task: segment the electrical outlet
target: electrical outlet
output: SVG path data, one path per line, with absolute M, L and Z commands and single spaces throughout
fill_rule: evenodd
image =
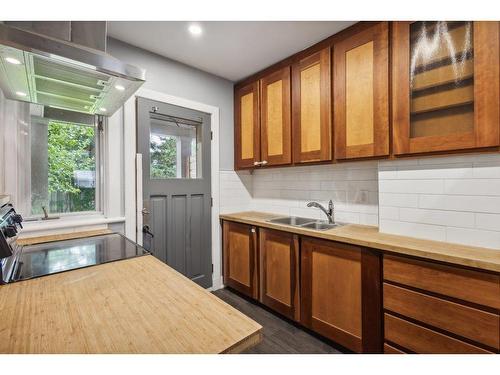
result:
M 368 191 L 364 190 L 361 190 L 358 195 L 358 203 L 368 203 Z

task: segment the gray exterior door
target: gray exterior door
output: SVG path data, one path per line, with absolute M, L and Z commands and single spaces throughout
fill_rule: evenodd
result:
M 203 287 L 207 288 L 212 286 L 211 231 L 211 158 L 210 145 L 211 141 L 210 118 L 208 114 L 164 103 L 138 98 L 137 103 L 138 128 L 137 141 L 138 152 L 142 154 L 143 182 L 143 244 L 155 256 Z

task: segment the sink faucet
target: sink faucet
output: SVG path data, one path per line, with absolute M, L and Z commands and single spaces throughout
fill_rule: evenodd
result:
M 307 207 L 314 207 L 318 208 L 324 212 L 327 217 L 330 224 L 334 224 L 334 206 L 332 200 L 330 200 L 328 206 L 328 210 L 322 205 L 315 201 L 307 203 Z

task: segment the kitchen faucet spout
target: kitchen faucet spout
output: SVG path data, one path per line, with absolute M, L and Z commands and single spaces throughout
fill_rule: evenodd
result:
M 322 205 L 319 203 L 314 201 L 307 204 L 307 207 L 314 207 L 318 208 L 324 212 L 327 217 L 330 224 L 334 224 L 334 209 L 333 202 L 334 201 L 330 200 L 328 205 L 328 209 L 327 209 Z

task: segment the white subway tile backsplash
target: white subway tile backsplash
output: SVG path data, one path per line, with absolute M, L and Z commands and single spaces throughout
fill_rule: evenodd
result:
M 379 192 L 379 206 L 409 207 L 418 207 L 418 194 L 400 193 L 387 193 Z
M 471 195 L 467 196 L 463 195 L 462 196 L 456 195 L 419 195 L 419 208 L 438 209 L 454 211 L 479 212 L 492 213 L 500 213 L 500 196 L 495 197 L 491 196 L 479 196 Z
M 475 213 L 475 220 L 476 228 L 486 230 L 496 231 L 500 232 L 500 214 Z
M 398 179 L 414 180 L 429 179 L 438 179 L 461 178 L 469 178 L 473 177 L 473 171 L 472 173 L 471 163 L 467 164 L 460 164 L 434 165 L 421 165 L 409 168 L 398 168 L 397 175 Z
M 347 192 L 345 191 L 327 190 L 322 190 L 320 191 L 312 191 L 310 195 L 310 199 L 318 201 L 319 200 L 329 201 L 330 199 L 337 203 L 341 202 L 343 203 L 347 202 Z
M 399 221 L 420 223 L 440 225 L 444 224 L 457 227 L 468 228 L 473 228 L 475 224 L 475 218 L 474 213 L 466 212 L 452 211 L 434 210 L 410 208 L 399 208 Z
M 500 154 L 473 154 L 452 156 L 417 158 L 407 163 L 401 163 L 401 160 L 379 162 L 379 197 L 380 231 L 425 238 L 442 239 L 446 241 L 478 246 L 492 247 L 500 250 L 498 235 L 500 231 Z
M 220 202 L 224 209 L 245 207 L 249 209 L 286 215 L 304 216 L 321 219 L 325 219 L 324 213 L 315 208 L 307 208 L 306 204 L 312 200 L 318 201 L 325 206 L 331 198 L 334 203 L 337 220 L 352 223 L 363 223 L 369 225 L 378 225 L 378 163 L 374 161 L 363 162 L 332 165 L 324 165 L 290 168 L 257 170 L 251 175 L 240 176 L 239 173 L 225 171 L 223 177 L 221 171 L 221 191 L 228 196 Z M 250 193 L 244 193 L 248 185 Z M 241 198 L 247 202 L 239 204 Z
M 426 239 L 440 241 L 446 241 L 446 227 L 444 226 L 431 225 L 427 224 L 405 222 L 385 219 L 379 219 L 379 231 L 387 233 L 415 237 L 425 238 Z
M 500 161 L 498 162 L 484 162 L 486 163 L 481 162 L 473 164 L 473 177 L 483 179 L 500 179 Z
M 321 185 L 320 186 L 321 190 L 326 191 L 332 191 L 339 190 L 346 191 L 348 187 L 348 183 L 349 182 L 340 180 L 332 181 L 321 181 Z
M 398 171 L 396 166 L 390 166 L 392 167 L 381 165 L 379 165 L 378 178 L 380 180 L 385 180 L 398 179 Z
M 400 208 L 396 207 L 386 206 L 380 206 L 379 209 L 379 214 L 381 221 L 382 219 L 395 220 L 399 220 L 399 212 Z
M 500 231 L 490 231 L 474 229 L 467 229 L 461 228 L 447 227 L 446 232 L 447 242 L 459 243 L 472 246 L 487 247 L 491 248 L 500 249 Z
M 444 185 L 442 180 L 380 180 L 379 183 L 379 191 L 382 193 L 405 193 L 410 192 L 414 193 L 435 194 L 442 194 Z
M 359 224 L 375 226 L 378 226 L 378 215 L 376 214 L 366 214 L 360 213 L 359 216 Z
M 482 179 L 471 179 L 459 180 L 451 179 L 445 181 L 445 186 L 444 190 L 445 194 L 462 195 L 469 195 L 472 193 L 476 195 L 500 196 L 500 179 L 492 179 L 486 181 Z
M 324 219 L 324 215 L 320 210 L 306 207 L 307 201 L 314 200 L 326 205 L 329 199 L 334 200 L 336 220 L 342 222 L 378 225 L 381 232 L 494 248 L 500 250 L 500 153 L 487 154 L 475 154 L 361 162 L 257 170 L 252 174 L 245 172 L 221 171 L 221 212 L 230 212 L 246 210 L 255 210 L 276 213 L 280 215 L 293 215 Z

